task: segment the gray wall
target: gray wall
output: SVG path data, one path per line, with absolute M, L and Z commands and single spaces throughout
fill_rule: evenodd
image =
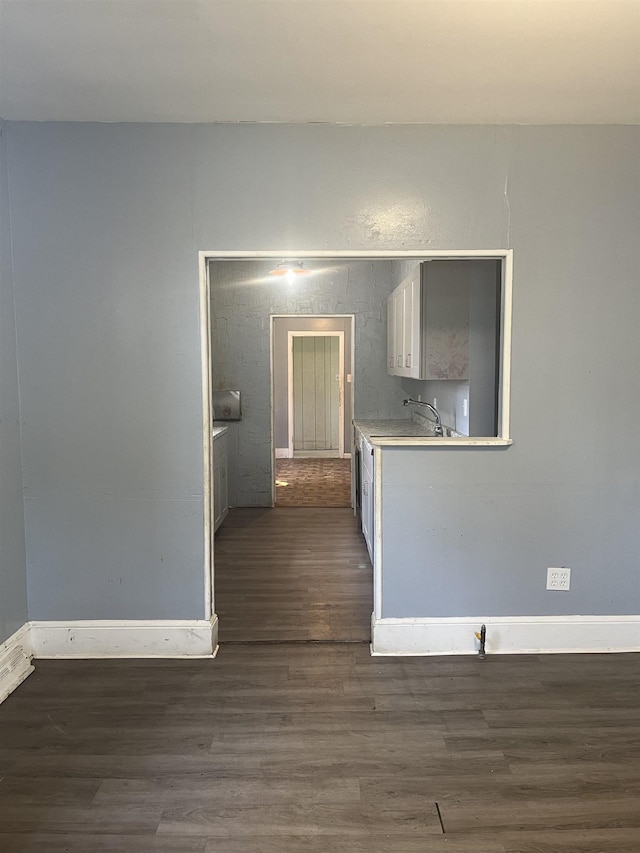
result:
M 638 443 L 628 429 L 639 422 L 638 128 L 625 127 L 414 127 L 81 125 L 14 123 L 8 129 L 22 417 L 30 607 L 33 619 L 200 617 L 203 612 L 202 481 L 197 249 L 434 249 L 514 247 L 513 444 L 507 450 L 424 451 L 419 465 L 397 464 L 397 490 L 410 511 L 395 517 L 396 544 L 405 557 L 385 578 L 385 614 L 457 614 L 484 609 L 492 613 L 639 612 Z M 438 579 L 405 543 L 421 527 L 433 530 Z M 573 567 L 572 593 L 542 595 L 543 570 L 553 564 Z M 382 329 L 385 307 L 355 300 Z M 461 559 L 461 535 L 472 526 L 479 534 Z M 432 540 L 422 531 L 416 540 L 421 547 Z M 444 501 L 434 507 L 433 486 Z M 262 310 L 249 293 L 249 309 Z
M 9 124 L 9 147 L 18 343 L 23 409 L 23 440 L 29 610 L 31 619 L 204 618 L 202 457 L 197 269 L 192 217 L 193 129 L 186 127 Z
M 0 642 L 5 640 L 27 621 L 26 564 L 21 458 L 19 401 L 16 350 L 16 340 L 8 188 L 6 161 L 6 135 L 4 123 L 0 122 Z
M 469 363 L 469 385 L 468 434 L 475 436 L 492 436 L 497 434 L 497 390 L 498 356 L 496 342 L 500 308 L 500 263 L 492 266 L 474 264 L 477 274 L 470 288 Z
M 407 411 L 401 408 L 402 390 L 398 382 L 386 373 L 386 296 L 391 290 L 391 262 L 342 262 L 328 259 L 323 266 L 328 272 L 299 279 L 293 287 L 267 274 L 274 262 L 215 262 L 211 263 L 212 365 L 214 387 L 238 388 L 242 391 L 243 421 L 230 429 L 232 467 L 230 473 L 233 506 L 271 506 L 271 428 L 269 315 L 274 314 L 355 314 L 355 395 L 354 408 L 356 417 L 404 417 Z

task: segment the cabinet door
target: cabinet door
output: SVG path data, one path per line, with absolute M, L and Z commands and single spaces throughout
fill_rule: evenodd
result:
M 363 443 L 361 454 L 361 526 L 371 561 L 373 564 L 374 556 L 374 516 L 375 504 L 374 481 L 374 460 L 371 446 Z
M 214 487 L 213 491 L 214 503 L 214 533 L 219 527 L 228 513 L 228 487 L 227 470 L 228 464 L 226 436 L 223 435 L 213 441 L 214 469 Z
M 228 504 L 228 491 L 227 468 L 227 458 L 225 454 L 219 467 L 220 471 L 220 506 L 221 520 L 224 520 L 228 512 L 229 507 Z
M 370 557 L 373 563 L 372 548 L 372 530 L 373 508 L 372 482 L 369 473 L 364 469 L 362 477 L 361 521 L 362 526 L 362 530 Z
M 215 464 L 214 469 L 214 533 L 218 529 L 223 520 L 222 511 L 222 470 L 220 464 Z
M 404 368 L 403 375 L 413 378 L 420 378 L 421 354 L 420 320 L 421 316 L 421 293 L 420 268 L 416 267 L 412 274 L 403 282 L 403 364 Z
M 404 370 L 404 348 L 403 344 L 404 324 L 404 298 L 402 285 L 394 291 L 394 344 L 396 363 L 396 375 L 405 375 Z
M 387 372 L 392 375 L 396 374 L 395 341 L 395 304 L 394 293 L 391 293 L 387 300 Z

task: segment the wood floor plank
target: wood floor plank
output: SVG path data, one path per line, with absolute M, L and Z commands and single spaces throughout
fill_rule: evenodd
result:
M 158 828 L 158 834 L 197 835 L 210 838 L 220 837 L 225 838 L 228 834 L 250 838 L 256 835 L 279 836 L 293 833 L 302 837 L 324 835 L 361 836 L 365 826 L 371 836 L 388 834 L 400 830 L 420 835 L 424 839 L 442 834 L 436 811 L 432 807 L 422 810 L 404 809 L 400 803 L 386 809 L 377 809 L 364 804 L 309 804 L 296 799 L 285 805 L 259 805 L 247 807 L 169 809 L 164 812 Z
M 471 839 L 467 840 L 459 839 L 453 840 L 430 834 L 427 839 L 421 835 L 417 837 L 409 832 L 400 833 L 396 831 L 385 835 L 377 835 L 365 832 L 358 835 L 350 835 L 346 838 L 339 835 L 304 836 L 287 834 L 267 837 L 259 835 L 252 836 L 249 848 L 246 837 L 226 837 L 222 843 L 218 839 L 208 842 L 204 853 L 277 853 L 504 853 L 504 848 L 501 844 L 485 840 Z
M 80 833 L 57 833 L 33 831 L 27 834 L 10 833 L 0 834 L 3 853 L 204 853 L 207 843 L 206 839 L 195 837 L 158 837 L 155 833 L 151 835 L 137 834 L 133 835 L 121 834 L 104 835 L 90 832 Z

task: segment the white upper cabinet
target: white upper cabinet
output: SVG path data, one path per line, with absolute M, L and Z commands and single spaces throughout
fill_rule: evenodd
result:
M 420 265 L 416 264 L 413 270 L 389 296 L 387 304 L 387 357 L 388 373 L 406 377 L 419 378 L 421 358 L 421 294 Z
M 393 296 L 394 306 L 394 324 L 395 328 L 394 337 L 394 356 L 395 366 L 393 372 L 397 375 L 402 375 L 402 369 L 404 361 L 403 336 L 404 331 L 403 320 L 403 294 L 401 288 L 397 288 L 394 292 Z
M 387 298 L 387 372 L 392 375 L 395 374 L 395 302 L 393 293 Z
M 402 282 L 403 306 L 403 367 L 401 375 L 413 378 L 420 378 L 421 352 L 421 290 L 420 267 L 416 266 L 415 270 Z
M 389 374 L 418 379 L 465 380 L 469 378 L 469 326 L 470 282 L 463 262 L 442 262 L 434 264 L 429 262 L 416 265 L 388 298 L 387 362 Z

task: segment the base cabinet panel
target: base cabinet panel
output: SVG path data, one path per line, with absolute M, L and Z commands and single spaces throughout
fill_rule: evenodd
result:
M 226 435 L 222 434 L 214 438 L 213 446 L 214 466 L 214 532 L 216 532 L 226 517 L 229 509 L 228 500 L 228 479 L 227 475 L 228 467 L 228 461 Z

